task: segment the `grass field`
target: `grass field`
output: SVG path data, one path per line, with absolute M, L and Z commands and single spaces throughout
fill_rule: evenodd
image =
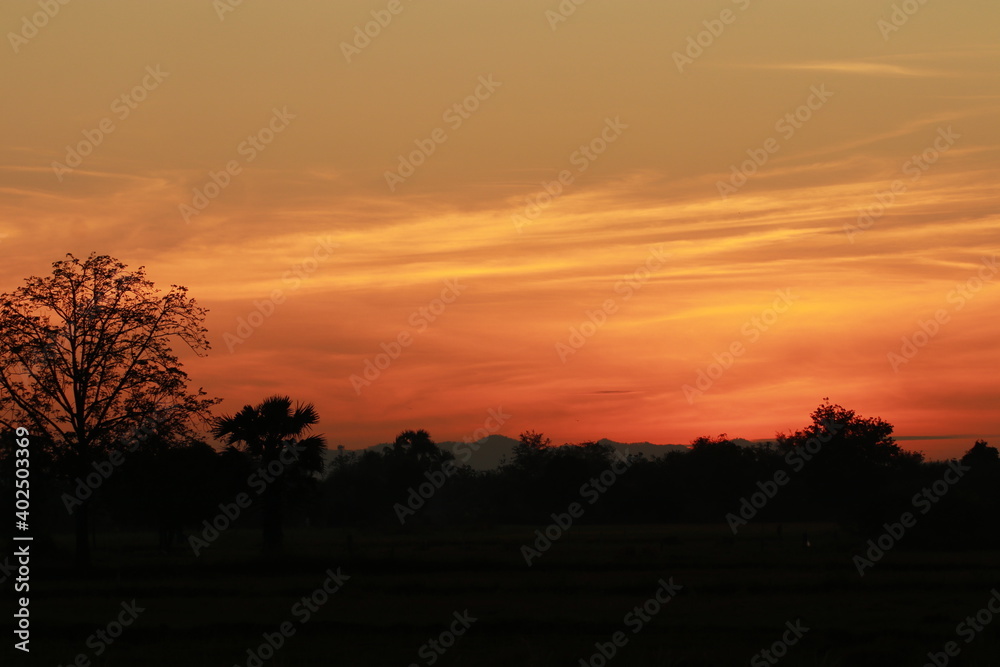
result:
M 609 642 L 617 630 L 628 639 L 608 665 L 749 665 L 754 655 L 781 638 L 786 622 L 799 620 L 808 630 L 779 663 L 786 666 L 924 665 L 928 651 L 940 651 L 947 641 L 957 641 L 962 651 L 948 665 L 1000 665 L 1000 618 L 968 643 L 956 635 L 956 624 L 985 607 L 992 589 L 1000 584 L 1000 553 L 908 552 L 905 541 L 861 577 L 851 561 L 860 543 L 832 526 L 783 525 L 781 540 L 774 525 L 750 525 L 734 539 L 725 526 L 574 526 L 528 567 L 519 550 L 539 526 L 397 533 L 304 529 L 287 533 L 285 561 L 265 564 L 259 557 L 259 533 L 249 530 L 228 530 L 197 559 L 187 548 L 167 555 L 154 548 L 154 534 L 98 534 L 94 576 L 84 579 L 64 565 L 39 566 L 32 573 L 33 664 L 69 665 L 82 653 L 94 665 L 248 665 L 248 653 L 288 620 L 295 631 L 265 665 L 428 665 L 483 665 L 602 665 L 601 658 L 590 661 L 597 642 Z M 322 584 L 328 569 L 339 569 L 350 579 L 303 623 L 292 607 Z M 624 616 L 653 596 L 662 577 L 684 588 L 637 632 Z M 145 609 L 98 657 L 91 635 L 114 620 L 127 601 Z M 441 655 L 420 647 L 446 630 L 455 613 L 466 611 L 478 620 Z M 70 537 L 57 535 L 51 563 L 71 563 Z M 811 547 L 803 547 L 802 532 L 808 531 Z

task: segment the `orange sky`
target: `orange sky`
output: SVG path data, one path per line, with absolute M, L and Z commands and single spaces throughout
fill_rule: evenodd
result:
M 317 405 L 329 443 L 355 447 L 388 440 L 404 428 L 427 428 L 436 440 L 459 439 L 489 425 L 490 409 L 508 414 L 498 432 L 544 431 L 557 442 L 599 438 L 684 443 L 707 433 L 762 439 L 803 425 L 822 398 L 889 420 L 901 436 L 961 436 L 901 443 L 934 456 L 960 455 L 977 438 L 998 434 L 997 341 L 1000 271 L 990 264 L 998 250 L 997 163 L 1000 140 L 1000 46 L 995 42 L 1000 6 L 991 0 L 906 5 L 913 15 L 872 0 L 815 3 L 787 0 L 682 3 L 590 0 L 563 18 L 556 0 L 345 2 L 270 1 L 68 2 L 49 18 L 35 1 L 7 0 L 0 9 L 7 44 L 0 65 L 6 100 L 0 109 L 0 290 L 10 290 L 69 251 L 82 256 L 94 250 L 146 268 L 157 284 L 183 283 L 210 312 L 211 356 L 187 361 L 186 370 L 231 412 L 277 391 Z M 400 354 L 366 386 L 350 379 L 357 374 L 402 335 Z M 919 346 L 905 364 L 889 360 L 915 333 Z M 237 345 L 239 317 L 259 323 Z M 943 321 L 931 337 L 916 332 L 936 315 Z M 731 350 L 739 351 L 727 369 L 710 367 Z M 412 174 L 399 161 L 420 150 Z M 572 339 L 572 326 L 593 335 Z M 859 208 L 877 214 L 859 222 Z

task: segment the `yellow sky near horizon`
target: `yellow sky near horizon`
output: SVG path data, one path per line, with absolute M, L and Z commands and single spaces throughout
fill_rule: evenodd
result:
M 186 371 L 231 411 L 276 392 L 317 404 L 330 445 L 362 446 L 390 440 L 404 428 L 427 428 L 436 440 L 457 440 L 479 429 L 498 406 L 512 416 L 497 432 L 545 431 L 557 442 L 591 439 L 684 443 L 710 433 L 760 439 L 803 426 L 822 397 L 895 424 L 900 436 L 963 436 L 901 443 L 934 456 L 954 456 L 1000 430 L 993 372 L 997 362 L 997 166 L 1000 131 L 999 4 L 985 0 L 926 3 L 910 16 L 871 0 L 824 3 L 747 0 L 688 3 L 590 0 L 556 23 L 560 2 L 528 0 L 497 3 L 416 0 L 348 2 L 246 0 L 219 15 L 220 1 L 66 3 L 32 34 L 39 3 L 11 0 L 0 11 L 7 49 L 0 58 L 6 101 L 0 109 L 0 291 L 9 291 L 68 252 L 109 254 L 146 270 L 159 285 L 182 284 L 208 309 L 212 355 L 186 361 Z M 413 339 L 369 385 L 353 380 L 403 333 Z M 614 309 L 577 350 L 570 341 L 610 300 Z M 367 22 L 392 17 L 365 46 L 345 49 Z M 242 343 L 229 338 L 258 308 L 270 312 Z M 708 386 L 697 382 L 736 345 L 744 349 Z M 427 317 L 451 279 L 463 286 L 453 302 Z M 426 146 L 411 177 L 385 176 Z M 213 178 L 223 186 L 200 212 L 195 191 L 213 190 Z M 889 358 L 916 336 L 915 355 L 904 363 Z M 921 326 L 937 314 L 945 321 L 924 341 Z M 795 296 L 782 313 L 773 305 L 782 289 Z M 89 142 L 91 150 L 70 170 L 71 152 Z

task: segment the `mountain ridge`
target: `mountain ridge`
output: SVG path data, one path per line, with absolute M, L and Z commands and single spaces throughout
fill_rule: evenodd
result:
M 436 443 L 438 447 L 451 452 L 458 463 L 467 464 L 476 470 L 490 470 L 498 468 L 502 462 L 512 460 L 514 447 L 519 443 L 518 439 L 498 434 L 493 434 L 472 442 L 457 441 L 445 441 Z M 642 454 L 649 458 L 657 457 L 675 451 L 688 452 L 689 445 L 669 444 L 656 444 L 648 442 L 623 443 L 602 437 L 597 443 L 611 446 L 614 450 L 626 454 Z M 391 445 L 391 443 L 380 443 L 357 450 L 350 450 L 358 453 L 367 451 L 380 452 Z M 572 442 L 562 445 L 553 445 L 554 447 L 573 446 Z M 332 455 L 336 457 L 338 450 L 331 450 Z

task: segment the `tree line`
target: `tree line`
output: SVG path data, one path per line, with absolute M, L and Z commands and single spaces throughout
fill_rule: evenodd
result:
M 958 460 L 925 462 L 921 454 L 901 449 L 891 437 L 892 426 L 879 418 L 862 418 L 853 411 L 828 402 L 820 404 L 803 430 L 777 436 L 775 444 L 739 445 L 723 436 L 697 438 L 688 449 L 651 458 L 618 453 L 609 445 L 593 442 L 554 446 L 541 433 L 523 432 L 509 459 L 493 470 L 477 470 L 459 463 L 424 430 L 406 430 L 383 450 L 341 451 L 324 462 L 322 437 L 306 434 L 318 417 L 312 405 L 294 405 L 288 397 L 275 396 L 216 421 L 214 433 L 227 445 L 220 450 L 199 439 L 173 440 L 165 433 L 153 433 L 93 490 L 89 506 L 102 529 L 155 530 L 162 550 L 181 549 L 241 493 L 254 500 L 234 525 L 259 529 L 264 553 L 280 553 L 284 526 L 418 531 L 438 528 L 477 529 L 497 525 L 544 525 L 574 501 L 586 500 L 580 524 L 638 524 L 713 523 L 737 536 L 755 523 L 833 521 L 859 536 L 873 535 L 907 509 L 921 518 L 906 540 L 910 545 L 993 546 L 1000 544 L 993 519 L 1000 508 L 1000 459 L 997 449 L 979 440 Z M 69 513 L 78 503 L 80 479 L 69 479 L 51 448 L 43 447 L 32 473 L 36 481 L 35 521 L 55 531 L 68 525 Z M 3 485 L 12 487 L 11 435 L 4 435 Z M 286 451 L 289 464 L 276 465 Z
M 996 449 L 979 440 L 957 461 L 925 461 L 921 454 L 904 450 L 892 438 L 892 425 L 823 400 L 802 430 L 776 436 L 775 444 L 742 446 L 724 436 L 697 438 L 687 450 L 652 458 L 617 454 L 610 445 L 587 442 L 555 446 L 542 434 L 526 430 L 508 459 L 495 470 L 479 471 L 459 462 L 424 430 L 406 430 L 382 451 L 326 453 L 325 437 L 311 432 L 320 419 L 313 405 L 274 395 L 231 415 L 214 416 L 210 409 L 220 401 L 192 388 L 171 345 L 179 341 L 200 356 L 210 349 L 203 324 L 205 312 L 179 285 L 159 293 L 140 269 L 132 273 L 114 258 L 93 254 L 83 261 L 71 255 L 53 264 L 52 276 L 28 278 L 18 290 L 0 295 L 0 484 L 11 499 L 18 484 L 16 429 L 31 433 L 31 527 L 38 535 L 71 529 L 76 533 L 76 564 L 88 567 L 95 529 L 155 529 L 161 549 L 176 549 L 224 512 L 227 522 L 260 528 L 264 553 L 281 553 L 285 526 L 376 527 L 415 531 L 437 526 L 471 528 L 499 524 L 544 524 L 574 501 L 586 500 L 582 523 L 720 523 L 736 537 L 753 522 L 834 521 L 865 536 L 908 509 L 920 509 L 921 521 L 908 535 L 908 543 L 945 542 L 951 545 L 990 545 L 998 542 L 994 518 L 1000 507 L 1000 458 Z

